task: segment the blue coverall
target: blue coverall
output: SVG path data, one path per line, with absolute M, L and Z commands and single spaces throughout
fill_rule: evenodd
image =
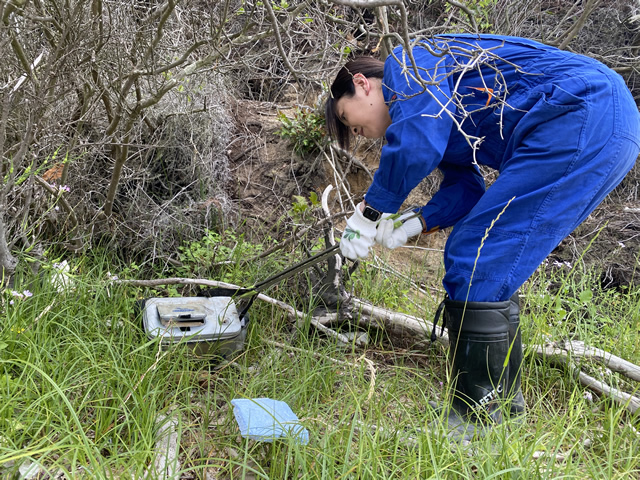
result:
M 521 38 L 498 36 L 456 35 L 437 38 L 453 52 L 443 57 L 434 56 L 425 48 L 414 46 L 413 53 L 423 80 L 441 82 L 426 92 L 390 55 L 384 64 L 383 93 L 392 120 L 374 179 L 364 198 L 376 210 L 396 213 L 412 189 L 437 167 L 445 174 L 439 190 L 422 210 L 427 228 L 453 226 L 445 248 L 443 284 L 450 299 L 491 302 L 507 300 L 525 282 L 560 241 L 570 234 L 623 178 L 633 166 L 640 150 L 640 114 L 622 77 L 595 60 Z M 474 152 L 443 105 L 452 113 L 466 134 L 483 139 L 475 153 L 476 162 L 500 171 L 497 180 L 487 189 L 474 160 Z M 468 51 L 476 49 L 476 56 L 456 52 L 456 46 Z M 410 64 L 400 47 L 393 54 Z

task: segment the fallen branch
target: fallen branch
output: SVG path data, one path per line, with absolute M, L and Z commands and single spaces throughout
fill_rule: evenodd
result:
M 358 310 L 370 318 L 359 315 L 358 319 L 359 325 L 373 326 L 378 328 L 382 328 L 397 335 L 404 336 L 410 335 L 425 339 L 429 339 L 433 328 L 433 323 L 424 319 L 375 306 L 356 298 L 352 298 L 354 309 Z M 445 332 L 438 338 L 444 341 L 448 341 L 448 334 Z
M 591 377 L 577 367 L 573 360 L 578 359 L 586 359 L 599 363 L 631 380 L 640 381 L 640 367 L 615 355 L 598 348 L 587 346 L 582 342 L 575 341 L 571 342 L 559 342 L 542 346 L 534 345 L 529 346 L 537 355 L 560 363 L 570 369 L 582 385 L 602 396 L 610 397 L 614 402 L 632 413 L 640 412 L 640 398 L 610 386 L 604 382 Z M 359 326 L 379 328 L 398 336 L 410 336 L 422 341 L 430 339 L 433 323 L 425 319 L 385 309 L 352 297 L 352 308 Z M 311 325 L 328 336 L 346 344 L 365 345 L 366 341 L 358 337 L 352 339 L 331 329 L 325 325 L 338 320 L 338 315 L 328 313 L 318 316 L 311 316 L 297 310 L 289 304 L 260 293 L 256 298 L 285 310 L 289 316 L 299 326 L 303 325 L 308 317 Z M 150 287 L 171 284 L 180 284 L 203 285 L 224 288 L 241 288 L 235 285 L 222 282 L 203 279 L 173 278 L 150 280 L 117 280 L 113 283 Z M 442 336 L 437 337 L 442 341 L 448 342 L 447 332 L 442 332 Z
M 600 395 L 609 397 L 615 402 L 632 413 L 640 411 L 640 398 L 610 386 L 604 382 L 594 378 L 582 371 L 571 362 L 569 358 L 583 358 L 598 362 L 610 369 L 632 380 L 640 381 L 640 367 L 617 356 L 598 348 L 590 347 L 579 341 L 572 342 L 561 342 L 544 346 L 530 346 L 538 355 L 559 361 L 571 369 L 582 385 L 586 387 Z M 371 318 L 359 316 L 359 324 L 378 327 L 399 335 L 409 335 L 428 339 L 433 328 L 433 323 L 423 319 L 377 307 L 357 299 L 352 298 L 353 306 Z M 448 341 L 447 333 L 443 332 L 442 337 L 437 337 L 443 341 Z
M 633 380 L 640 382 L 640 367 L 615 355 L 598 348 L 588 346 L 580 341 L 572 341 L 568 342 L 557 342 L 542 348 L 548 348 L 549 355 L 571 356 L 573 358 L 586 358 L 590 360 L 595 360 L 603 364 L 611 370 L 619 373 Z
M 204 279 L 193 279 L 176 277 L 169 278 L 148 280 L 113 280 L 113 283 L 146 287 L 153 287 L 163 285 L 183 284 L 188 285 L 202 285 L 220 288 L 240 289 L 242 287 L 229 283 Z M 295 309 L 295 308 L 286 303 L 268 296 L 260 292 L 256 298 L 285 310 L 291 319 L 296 322 L 298 326 L 303 325 L 308 315 Z M 323 325 L 313 317 L 309 317 L 310 323 L 321 332 L 345 344 L 355 343 L 357 345 L 364 345 L 364 340 L 357 338 L 352 340 L 348 337 L 337 332 Z
M 561 342 L 548 345 L 532 347 L 537 355 L 548 358 L 568 367 L 578 379 L 581 384 L 600 395 L 611 398 L 614 402 L 632 413 L 636 413 L 640 408 L 640 398 L 610 386 L 604 382 L 594 378 L 579 369 L 572 360 L 572 358 L 583 358 L 596 361 L 605 365 L 609 368 L 629 378 L 637 380 L 640 367 L 633 364 L 602 350 L 585 346 L 583 342 Z

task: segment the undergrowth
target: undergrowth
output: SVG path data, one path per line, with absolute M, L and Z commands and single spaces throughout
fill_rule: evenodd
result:
M 253 305 L 244 349 L 225 359 L 197 358 L 179 347 L 162 350 L 156 338 L 150 340 L 142 327 L 136 299 L 194 293 L 177 287 L 146 289 L 116 282 L 142 274 L 137 267 L 116 262 L 105 253 L 71 261 L 68 270 L 52 262 L 36 276 L 24 270 L 17 276 L 15 285 L 1 293 L 0 354 L 0 476 L 8 479 L 29 471 L 57 478 L 166 478 L 153 468 L 161 453 L 157 446 L 159 432 L 169 424 L 177 438 L 179 455 L 172 467 L 173 478 L 306 478 L 313 479 L 484 478 L 639 478 L 640 424 L 624 408 L 583 388 L 562 366 L 536 357 L 531 346 L 571 338 L 605 349 L 639 365 L 640 361 L 640 289 L 601 290 L 594 272 L 577 275 L 571 270 L 543 268 L 521 289 L 523 340 L 527 346 L 522 386 L 529 410 L 524 421 L 506 423 L 480 435 L 469 446 L 454 448 L 438 431 L 438 414 L 427 404 L 445 397 L 444 367 L 447 350 L 439 343 L 417 347 L 398 346 L 390 336 L 371 333 L 372 342 L 365 348 L 343 345 L 322 335 L 307 322 L 295 328 L 282 310 L 258 301 Z M 430 319 L 438 295 L 416 295 L 414 282 L 425 282 L 426 274 L 417 267 L 401 278 L 366 262 L 355 273 L 348 287 L 360 298 Z M 308 431 L 310 440 L 305 446 L 288 437 L 269 443 L 241 438 L 230 403 L 232 399 L 263 397 L 286 401 Z M 213 236 L 207 248 L 191 245 L 184 253 L 181 275 L 204 274 L 249 284 L 281 269 L 284 259 L 223 263 L 237 252 L 252 256 L 264 247 L 246 246 L 237 238 L 223 248 Z M 594 369 L 593 375 L 628 390 L 638 388 L 609 371 Z M 290 290 L 275 288 L 267 293 L 285 299 Z M 208 250 L 216 259 L 202 257 Z

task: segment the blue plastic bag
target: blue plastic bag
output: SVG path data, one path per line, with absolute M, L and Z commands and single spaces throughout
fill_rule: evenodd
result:
M 242 437 L 262 441 L 271 442 L 275 439 L 287 436 L 295 439 L 305 446 L 309 440 L 308 431 L 300 424 L 297 416 L 285 402 L 266 398 L 256 398 L 254 399 L 233 399 L 232 402 L 234 415 L 239 426 Z

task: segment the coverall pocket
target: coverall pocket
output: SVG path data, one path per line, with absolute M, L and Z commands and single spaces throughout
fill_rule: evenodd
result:
M 568 91 L 557 84 L 547 84 L 542 86 L 541 90 L 542 100 L 544 104 L 550 107 L 563 109 L 569 111 L 576 110 L 582 107 L 585 107 L 585 99 Z

